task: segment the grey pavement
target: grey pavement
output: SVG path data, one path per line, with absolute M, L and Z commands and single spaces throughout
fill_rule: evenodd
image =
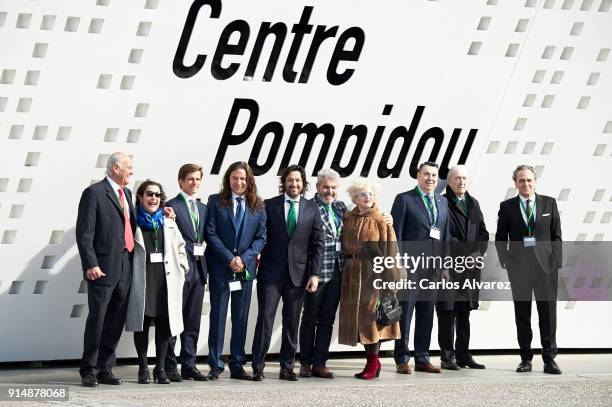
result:
M 542 373 L 542 360 L 535 356 L 533 373 L 514 373 L 519 356 L 501 355 L 476 357 L 477 361 L 486 364 L 486 370 L 443 371 L 442 375 L 414 372 L 410 375 L 397 375 L 392 358 L 382 359 L 383 368 L 380 378 L 370 381 L 355 379 L 352 375 L 363 368 L 365 359 L 331 359 L 327 366 L 336 372 L 336 379 L 301 378 L 298 382 L 278 381 L 278 363 L 270 363 L 265 367 L 266 379 L 262 382 L 247 382 L 229 379 L 229 373 L 224 373 L 217 382 L 192 382 L 141 385 L 136 383 L 137 365 L 120 365 L 113 370 L 115 374 L 124 378 L 124 384 L 120 386 L 101 385 L 94 389 L 81 387 L 77 367 L 65 367 L 18 369 L 0 369 L 0 386 L 23 384 L 49 384 L 69 386 L 70 400 L 54 402 L 57 405 L 86 406 L 286 406 L 294 405 L 312 406 L 425 406 L 429 405 L 446 406 L 612 406 L 612 354 L 562 354 L 556 359 L 563 371 L 562 375 L 550 375 Z M 22 402 L 0 402 L 1 405 L 35 405 L 36 403 Z M 439 364 L 439 358 L 434 357 L 431 362 Z M 207 371 L 207 366 L 199 365 L 201 370 Z

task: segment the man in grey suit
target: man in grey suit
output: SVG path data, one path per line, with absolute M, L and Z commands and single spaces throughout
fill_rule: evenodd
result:
M 302 167 L 294 165 L 287 168 L 281 176 L 279 196 L 265 201 L 265 208 L 267 215 L 267 243 L 261 254 L 261 260 L 257 276 L 258 314 L 252 351 L 253 380 L 260 381 L 264 378 L 265 357 L 270 346 L 274 319 L 280 299 L 283 299 L 282 343 L 280 353 L 280 380 L 298 381 L 297 374 L 293 372 L 297 341 L 299 320 L 305 291 L 312 292 L 316 291 L 322 266 L 324 248 L 321 217 L 317 206 L 313 201 L 303 198 L 308 186 L 305 172 Z
M 442 256 L 446 255 L 445 247 L 441 242 L 450 240 L 450 231 L 448 221 L 448 201 L 435 191 L 438 181 L 438 165 L 433 162 L 425 162 L 420 164 L 417 176 L 418 185 L 412 190 L 397 195 L 393 204 L 391 214 L 394 220 L 394 227 L 401 252 L 413 256 L 418 255 L 423 251 L 425 255 Z M 412 316 L 415 312 L 415 370 L 431 373 L 441 373 L 440 368 L 433 366 L 429 359 L 429 349 L 433 324 L 435 292 L 415 290 L 410 292 L 408 300 L 402 302 L 403 312 L 400 320 L 401 338 L 395 341 L 394 356 L 396 364 L 396 372 L 404 374 L 410 374 L 411 370 L 408 363 L 410 357 L 409 350 L 409 334 Z M 413 274 L 414 270 L 409 270 L 409 274 L 420 279 L 435 279 L 435 273 L 441 271 L 434 268 L 425 268 Z

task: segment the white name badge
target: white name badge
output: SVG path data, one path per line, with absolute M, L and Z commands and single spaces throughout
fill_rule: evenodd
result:
M 534 236 L 526 236 L 522 239 L 524 239 L 524 247 L 532 247 L 536 245 L 536 240 Z
M 150 263 L 162 263 L 163 261 L 163 253 L 159 252 L 152 252 L 154 253 L 150 253 Z
M 201 244 L 194 244 L 193 248 L 194 256 L 203 256 L 204 254 L 204 244 L 200 243 Z
M 241 285 L 240 281 L 231 281 L 230 280 L 229 285 L 230 292 L 241 290 Z
M 441 236 L 441 233 L 439 229 L 435 228 L 431 228 L 430 231 L 430 238 L 437 239 L 435 240 L 440 240 Z
M 341 251 L 341 242 L 336 242 L 336 251 L 339 252 Z

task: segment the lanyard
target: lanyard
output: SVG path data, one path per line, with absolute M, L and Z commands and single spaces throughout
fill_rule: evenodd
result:
M 522 211 L 523 211 L 527 220 L 528 235 L 529 233 L 530 237 L 533 233 L 533 227 L 531 223 L 530 222 L 532 219 L 535 224 L 535 214 L 536 208 L 535 206 L 536 204 L 534 199 L 533 204 L 533 208 L 529 214 L 528 216 L 527 208 L 526 204 L 524 204 L 521 200 L 520 202 Z
M 181 193 L 180 195 L 189 213 L 195 228 L 196 240 L 196 242 L 200 243 L 199 221 L 199 217 L 194 214 L 191 209 L 191 207 L 187 201 L 184 195 Z
M 158 252 L 159 250 L 159 245 L 158 234 L 159 226 L 156 222 L 152 222 L 153 228 L 154 238 L 154 242 L 155 252 Z
M 415 187 L 416 190 L 421 197 L 429 212 L 430 218 L 430 226 L 432 226 L 436 225 L 437 221 L 437 219 L 435 219 L 434 204 L 428 199 L 418 187 Z

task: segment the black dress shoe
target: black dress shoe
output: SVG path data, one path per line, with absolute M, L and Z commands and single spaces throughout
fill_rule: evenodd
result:
M 253 380 L 252 376 L 242 369 L 242 370 L 234 372 L 232 372 L 231 371 L 230 378 L 240 380 L 251 381 Z
M 441 369 L 448 370 L 460 370 L 460 368 L 459 366 L 454 359 L 450 359 L 452 360 L 445 361 L 441 361 Z
M 207 381 L 210 379 L 209 378 L 201 373 L 198 369 L 194 367 L 195 368 L 186 369 L 182 369 L 181 371 L 181 375 L 182 379 L 188 380 L 203 381 Z
M 112 372 L 104 372 L 106 373 L 102 373 L 98 374 L 97 378 L 99 383 L 103 384 L 112 385 L 121 385 L 122 383 L 122 379 L 113 375 Z
M 518 366 L 516 370 L 516 372 L 522 373 L 523 372 L 531 372 L 532 370 L 532 365 L 531 361 L 525 360 L 523 360 Z
M 90 374 L 82 378 L 82 386 L 85 387 L 97 387 L 98 385 L 99 384 L 97 378 L 92 374 Z
M 557 365 L 555 361 L 551 361 L 549 362 L 544 364 L 544 370 L 543 368 L 544 373 L 553 374 L 561 374 L 562 372 L 558 365 Z
M 468 367 L 472 369 L 485 369 L 485 365 L 477 363 L 472 357 L 473 356 L 469 356 L 468 358 L 463 360 L 458 358 L 457 359 L 457 363 L 459 367 L 463 368 Z
M 252 380 L 255 381 L 261 381 L 265 378 L 264 374 L 263 369 L 254 369 L 253 371 L 253 375 Z
M 166 370 L 166 375 L 171 382 L 182 382 L 183 380 L 180 373 L 175 369 L 171 370 Z
M 223 371 L 217 368 L 211 368 L 210 372 L 209 372 L 207 377 L 209 381 L 211 381 L 218 380 L 220 375 L 222 372 Z
M 154 382 L 158 384 L 168 384 L 171 382 L 168 378 L 164 369 L 159 369 L 155 368 L 153 372 L 153 374 Z
M 298 376 L 294 373 L 293 369 L 286 369 L 282 368 L 279 373 L 279 379 L 282 380 L 292 381 L 296 381 L 298 380 Z
M 149 384 L 150 382 L 150 374 L 149 369 L 139 369 L 138 374 L 138 383 L 141 384 Z

